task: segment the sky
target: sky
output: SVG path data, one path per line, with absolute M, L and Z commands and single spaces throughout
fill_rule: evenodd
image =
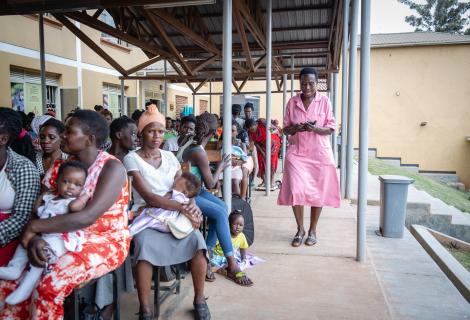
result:
M 415 13 L 405 5 L 400 3 L 396 0 L 371 0 L 371 33 L 389 33 L 410 32 L 414 32 L 414 28 L 405 22 L 405 16 Z

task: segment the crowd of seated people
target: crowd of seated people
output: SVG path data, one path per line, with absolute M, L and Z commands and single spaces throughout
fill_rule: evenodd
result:
M 136 110 L 130 118 L 124 116 L 113 119 L 111 111 L 95 105 L 95 111 L 78 109 L 67 115 L 64 122 L 51 115 L 25 115 L 10 108 L 0 108 L 0 319 L 62 319 L 64 312 L 64 300 L 76 287 L 94 279 L 100 278 L 95 296 L 98 307 L 112 311 L 112 279 L 108 274 L 128 260 L 130 241 L 134 241 L 133 268 L 139 303 L 139 319 L 152 319 L 151 289 L 153 266 L 166 266 L 189 262 L 189 269 L 193 278 L 195 319 L 211 319 L 204 291 L 205 282 L 216 280 L 210 261 L 216 248 L 226 261 L 225 276 L 240 286 L 252 286 L 253 282 L 237 263 L 228 218 L 229 212 L 224 202 L 207 190 L 217 185 L 225 168 L 232 166 L 234 192 L 246 200 L 249 176 L 253 173 L 254 162 L 249 152 L 250 144 L 244 120 L 234 119 L 232 130 L 233 151 L 211 166 L 205 148 L 209 142 L 217 142 L 218 116 L 206 112 L 196 117 L 187 116 L 178 121 L 162 116 L 155 104 L 148 104 L 145 111 Z M 178 237 L 175 232 L 164 232 L 157 227 L 144 228 L 131 237 L 128 226 L 142 212 L 177 212 L 193 230 Z M 14 294 L 21 281 L 21 277 L 4 277 L 8 270 L 25 270 L 28 262 L 39 278 L 19 300 Z M 174 195 L 185 190 L 181 181 L 190 181 L 194 175 L 200 183 L 197 192 L 179 200 Z M 64 214 L 45 214 L 47 206 L 60 204 Z M 208 222 L 208 233 L 205 239 L 199 229 L 204 216 Z M 250 120 L 253 107 L 247 104 L 244 112 Z M 132 181 L 132 203 L 130 204 L 128 181 Z M 172 221 L 179 233 L 182 221 Z M 110 319 L 113 314 L 103 312 L 103 319 Z M 183 168 L 190 168 L 183 178 Z M 132 271 L 125 274 L 132 279 Z

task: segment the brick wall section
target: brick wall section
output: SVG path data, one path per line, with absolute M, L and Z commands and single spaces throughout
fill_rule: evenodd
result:
M 199 100 L 199 114 L 201 114 L 208 111 L 208 101 L 206 100 Z
M 188 101 L 188 98 L 184 96 L 175 95 L 176 113 L 176 118 L 180 118 L 180 115 L 185 105 L 187 105 Z

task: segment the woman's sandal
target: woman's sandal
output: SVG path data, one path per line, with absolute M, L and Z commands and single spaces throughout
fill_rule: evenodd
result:
M 206 273 L 205 280 L 207 282 L 214 282 L 216 279 L 214 272 L 208 268 Z
M 316 234 L 309 234 L 305 242 L 305 245 L 310 246 L 312 246 L 316 244 L 317 243 L 317 239 L 315 235 Z
M 139 315 L 138 319 L 141 320 L 152 320 L 154 319 L 153 314 L 147 314 L 145 315 L 141 313 L 136 313 Z
M 210 320 L 211 318 L 211 316 L 207 303 L 204 302 L 204 303 L 193 304 L 195 310 L 194 311 L 195 319 L 198 320 Z
M 305 233 L 301 234 L 303 235 L 297 234 L 295 235 L 293 239 L 291 244 L 293 248 L 294 247 L 298 247 L 302 244 L 304 236 L 305 236 Z
M 247 277 L 246 273 L 242 271 L 239 271 L 234 274 L 227 272 L 226 277 L 228 279 L 241 286 L 245 287 L 249 287 L 253 286 L 253 282 Z M 242 281 L 243 279 L 248 280 L 248 283 L 243 283 Z

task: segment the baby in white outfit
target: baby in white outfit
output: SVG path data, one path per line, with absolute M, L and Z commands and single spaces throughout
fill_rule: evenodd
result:
M 145 229 L 150 228 L 162 232 L 169 233 L 170 229 L 168 225 L 168 220 L 177 217 L 180 213 L 179 211 L 165 210 L 167 209 L 159 208 L 145 207 L 140 214 L 133 221 L 129 228 L 131 236 L 133 236 Z M 196 176 L 188 172 L 186 172 L 175 179 L 172 192 L 169 195 L 171 200 L 173 200 L 183 204 L 188 203 L 189 199 L 196 196 L 199 192 L 200 186 L 200 181 Z
M 87 201 L 82 198 L 77 198 L 81 193 L 87 177 L 87 170 L 84 165 L 77 161 L 68 161 L 61 165 L 58 172 L 57 188 L 58 195 L 45 194 L 40 197 L 36 203 L 36 206 L 40 205 L 37 209 L 37 214 L 40 219 L 45 219 L 59 215 L 80 211 L 85 207 Z M 43 234 L 42 239 L 46 241 L 48 245 L 44 248 L 45 254 L 48 259 L 47 264 L 51 264 L 56 262 L 58 258 L 68 251 L 78 252 L 82 250 L 82 246 L 85 241 L 83 230 L 59 234 Z M 24 301 L 29 298 L 44 272 L 47 272 L 47 268 L 30 265 L 29 270 L 21 281 L 18 287 L 5 299 L 5 303 L 15 305 Z M 14 256 L 7 266 L 0 268 L 0 279 L 11 280 L 15 280 L 19 278 L 25 269 L 28 262 L 27 252 L 20 244 L 16 250 Z

